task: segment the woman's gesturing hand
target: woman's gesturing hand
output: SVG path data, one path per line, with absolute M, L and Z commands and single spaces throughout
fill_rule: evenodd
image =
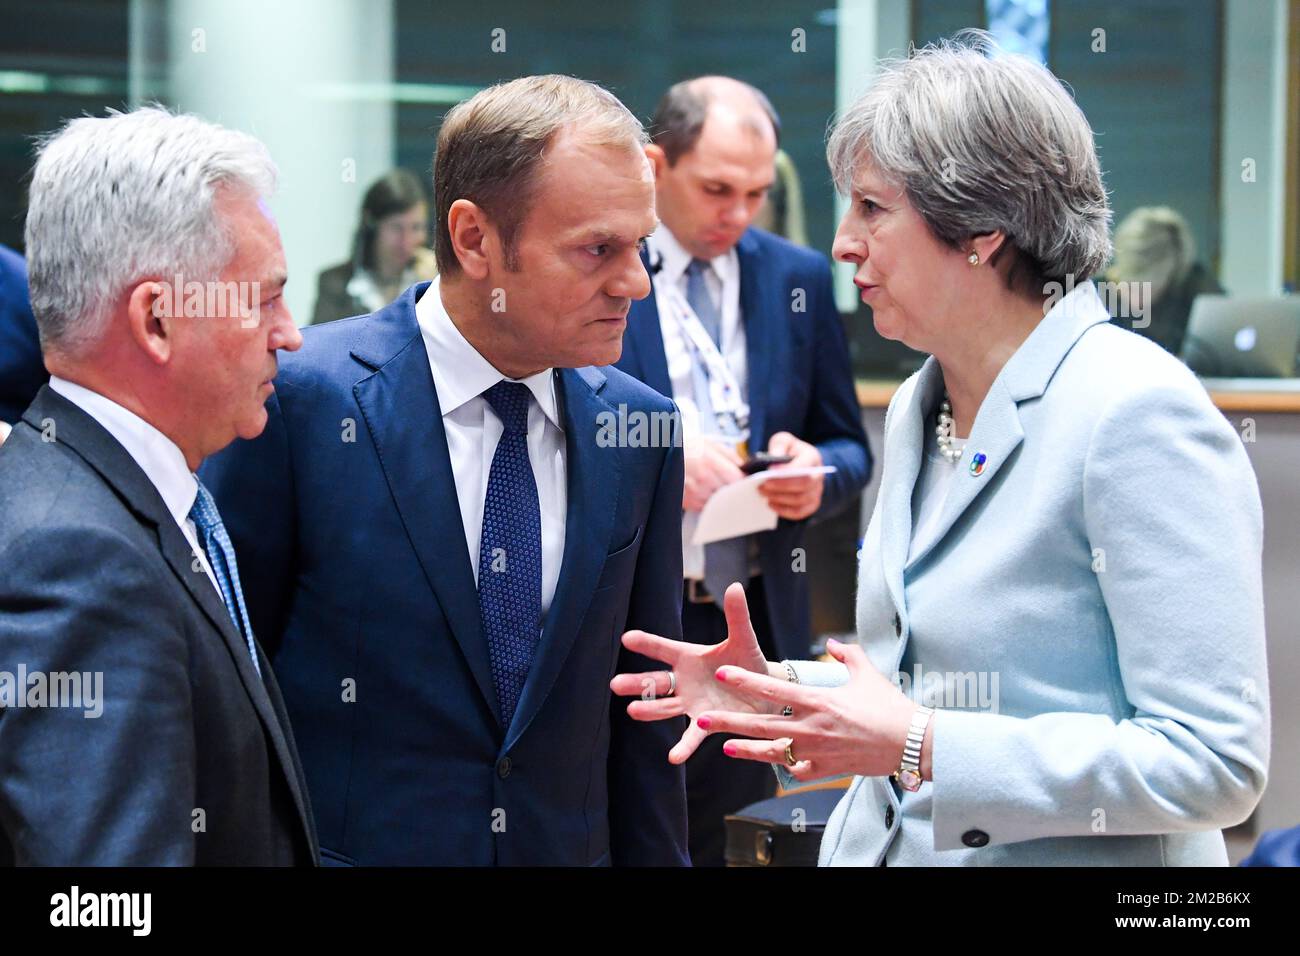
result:
M 724 609 L 728 627 L 728 638 L 717 645 L 701 645 L 668 639 L 637 630 L 625 632 L 621 641 L 629 650 L 666 664 L 675 678 L 675 690 L 669 695 L 673 682 L 668 670 L 618 675 L 611 681 L 611 690 L 621 696 L 638 697 L 628 705 L 628 715 L 637 720 L 650 721 L 688 715 L 693 719 L 708 710 L 743 711 L 753 713 L 769 713 L 762 702 L 737 693 L 715 676 L 720 666 L 730 665 L 741 671 L 767 676 L 769 671 L 751 623 L 743 587 L 734 582 L 724 594 Z M 689 758 L 707 735 L 693 720 L 680 740 L 669 753 L 669 761 L 677 765 Z
M 728 756 L 782 765 L 798 780 L 844 775 L 886 776 L 898 770 L 915 704 L 876 669 L 859 646 L 830 641 L 827 650 L 848 668 L 849 682 L 834 688 L 809 687 L 731 667 L 722 669 L 717 679 L 734 694 L 749 702 L 748 712 L 763 708 L 761 713 L 745 713 L 734 707 L 711 709 L 694 718 L 701 733 L 727 733 L 755 739 L 733 739 L 723 747 Z M 791 717 L 775 716 L 787 704 L 794 711 Z M 928 779 L 928 742 L 921 767 Z M 792 766 L 787 759 L 787 745 L 796 761 Z

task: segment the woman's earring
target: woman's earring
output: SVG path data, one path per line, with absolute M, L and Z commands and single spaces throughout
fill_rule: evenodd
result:
M 976 266 L 979 264 L 980 260 L 978 253 L 973 250 L 968 257 L 968 261 L 972 266 Z

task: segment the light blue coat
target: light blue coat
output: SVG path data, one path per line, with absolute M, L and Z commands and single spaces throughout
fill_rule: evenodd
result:
M 882 485 L 860 557 L 857 627 L 860 641 L 876 668 L 896 680 L 906 674 L 909 697 L 940 707 L 932 719 L 933 779 L 911 794 L 884 777 L 856 777 L 830 819 L 820 852 L 825 865 L 978 865 L 1227 865 L 1222 829 L 1246 819 L 1265 788 L 1270 734 L 1261 573 L 1262 517 L 1257 483 L 1240 439 L 1187 368 L 1152 342 L 1114 326 L 1090 281 L 1060 299 L 999 373 L 979 411 L 931 544 L 907 560 L 913 518 L 912 499 L 924 443 L 936 440 L 927 422 L 943 391 L 942 372 L 933 356 L 897 391 L 886 415 Z M 831 687 L 846 680 L 839 663 L 792 662 L 802 683 Z M 978 451 L 988 456 L 982 474 L 972 475 L 969 463 Z

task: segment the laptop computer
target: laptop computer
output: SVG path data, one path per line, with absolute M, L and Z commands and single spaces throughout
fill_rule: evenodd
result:
M 1296 375 L 1298 355 L 1300 351 L 1300 296 L 1269 298 L 1236 298 L 1223 295 L 1202 294 L 1194 300 L 1181 353 L 1182 360 L 1199 375 L 1206 377 L 1229 378 L 1242 377 L 1289 378 Z

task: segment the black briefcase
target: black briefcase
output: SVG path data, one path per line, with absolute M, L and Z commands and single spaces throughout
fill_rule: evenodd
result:
M 752 804 L 725 818 L 725 861 L 728 866 L 758 866 L 813 867 L 817 865 L 819 848 L 829 815 L 846 791 L 842 788 L 799 791 Z

